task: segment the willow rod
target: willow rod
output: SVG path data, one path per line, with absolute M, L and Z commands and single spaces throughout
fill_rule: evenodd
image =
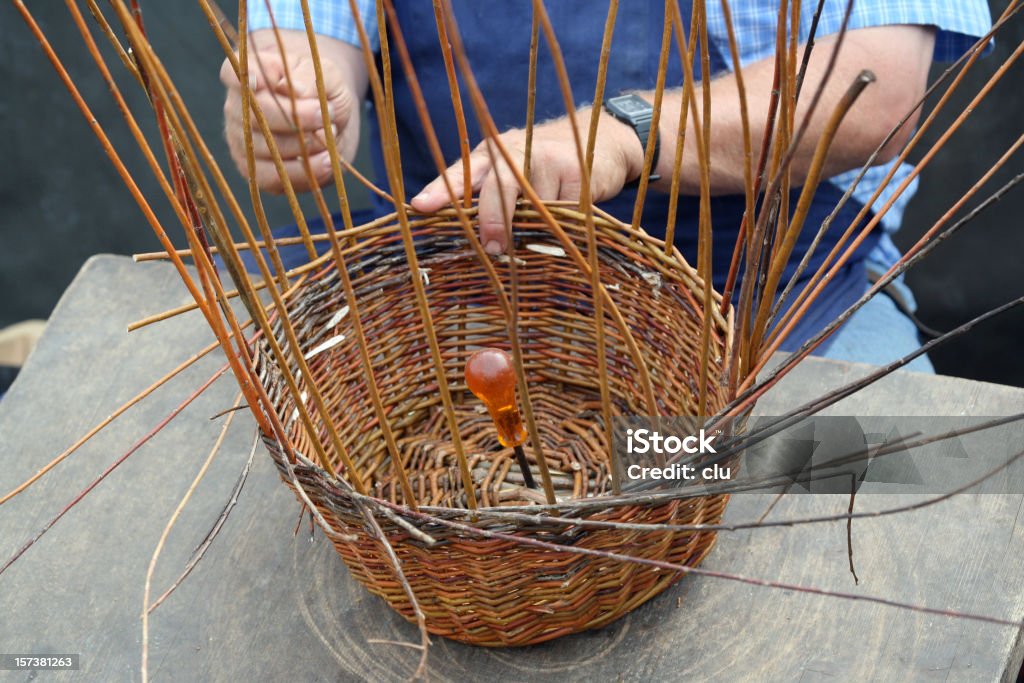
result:
M 934 157 L 1010 67 L 1024 51 L 1024 42 L 1022 42 L 986 83 L 971 102 L 929 150 L 892 194 L 883 206 L 872 218 L 837 261 L 829 269 L 827 260 L 808 284 L 791 308 L 792 313 L 788 316 L 788 322 L 780 323 L 782 329 L 758 361 L 757 366 L 741 386 L 741 391 L 752 384 L 754 375 L 767 363 L 770 356 L 778 348 L 795 325 L 806 312 L 810 305 L 835 275 L 846 263 L 867 236 L 879 223 L 881 219 L 898 198 Z M 846 232 L 851 232 L 860 222 L 855 218 Z M 829 255 L 837 253 L 843 243 L 839 242 Z
M 652 116 L 650 124 L 651 133 L 647 135 L 638 186 L 631 219 L 631 227 L 635 232 L 640 226 L 651 175 L 654 171 L 654 151 L 660 137 L 659 130 L 665 87 L 672 32 L 672 7 L 676 6 L 676 0 L 665 0 L 661 43 L 659 51 Z M 595 106 L 599 107 L 600 103 L 595 101 Z
M 165 98 L 173 105 L 166 110 L 169 121 L 177 134 L 187 161 L 195 169 L 200 168 L 194 149 L 184 143 L 187 138 L 184 126 L 188 128 L 187 134 L 199 145 L 206 163 L 238 217 L 242 214 L 229 191 L 224 191 L 226 183 L 189 114 L 164 70 L 148 45 L 138 34 L 138 29 L 125 15 L 123 5 L 114 6 L 147 69 L 157 77 L 155 81 L 160 97 Z M 270 326 L 263 307 L 255 304 L 257 298 L 251 287 L 251 282 L 243 275 L 238 254 L 230 249 L 231 241 L 222 236 L 228 233 L 224 218 L 216 204 L 212 204 L 211 235 L 221 248 L 225 264 L 231 272 L 234 280 L 244 285 L 242 298 L 253 318 L 264 332 L 267 341 L 282 367 L 287 367 L 283 354 Z M 347 468 L 351 463 L 324 408 L 317 387 L 310 385 L 312 396 L 325 420 L 327 431 Z M 261 253 L 256 249 L 256 259 L 278 311 L 284 309 L 283 297 L 274 284 Z M 283 373 L 308 429 L 312 429 L 312 424 L 295 380 L 290 373 Z M 305 363 L 287 316 L 282 316 L 282 325 L 293 354 L 297 356 L 301 373 Z M 313 442 L 325 470 L 335 477 L 333 465 L 319 442 Z M 212 197 L 212 193 L 202 173 L 196 170 L 193 174 L 200 185 L 199 191 L 206 197 Z M 273 413 L 272 405 L 259 381 L 253 383 L 264 402 L 249 405 L 267 405 L 267 413 Z M 254 236 L 243 218 L 239 221 L 246 238 L 253 242 Z M 249 82 L 247 76 L 243 81 L 243 101 Z M 308 384 L 312 382 L 308 368 L 304 368 Z M 250 126 L 248 157 L 252 156 Z M 354 476 L 358 486 L 362 486 L 357 471 Z M 248 109 L 243 109 L 243 120 L 247 119 Z M 219 279 L 214 279 L 214 287 L 220 288 Z M 258 220 L 262 212 L 257 211 Z M 180 110 L 182 119 L 177 118 Z
M 38 42 L 105 152 L 160 242 L 166 249 L 171 250 L 173 246 L 162 225 L 124 165 L 109 139 L 71 79 L 58 56 L 23 2 L 15 1 L 15 6 Z M 180 258 L 173 258 L 172 262 L 186 287 L 195 300 L 204 302 L 202 309 L 218 340 L 226 348 L 230 347 L 230 342 L 224 338 L 222 329 L 214 323 L 215 316 L 205 304 L 205 299 L 199 291 Z M 144 145 L 143 151 L 164 191 L 182 223 L 186 225 L 183 214 L 150 149 Z M 232 362 L 231 367 L 244 391 L 248 384 L 246 369 L 236 362 Z M 124 113 L 128 110 L 115 88 L 115 98 Z M 129 124 L 133 134 L 141 135 L 128 112 Z M 85 38 L 88 45 L 95 49 L 95 45 L 87 31 Z M 267 424 L 257 416 L 257 420 L 263 427 Z M 95 57 L 99 53 L 92 48 L 91 53 Z M 72 6 L 73 15 L 78 8 Z M 103 64 L 100 69 L 105 71 Z
M 519 335 L 519 315 L 520 295 L 518 261 L 513 253 L 509 261 L 510 302 L 505 313 L 508 324 L 509 336 L 519 395 L 522 399 L 527 431 L 535 458 L 542 470 L 542 484 L 548 504 L 555 502 L 554 488 L 547 465 L 532 403 L 531 392 L 527 381 Z M 536 89 L 539 49 L 539 18 L 535 9 L 531 6 L 531 35 L 529 57 L 523 168 L 525 177 L 531 177 L 532 149 L 536 110 Z M 457 80 L 451 46 L 447 38 L 447 28 L 440 0 L 435 0 L 435 19 L 445 60 L 446 69 L 450 69 L 450 78 Z M 525 479 L 529 472 L 521 447 L 516 447 L 516 454 Z M 492 165 L 496 159 L 492 144 L 488 143 L 487 149 Z M 403 62 L 409 72 L 413 70 L 411 60 L 406 58 Z M 472 227 L 466 222 L 468 234 L 473 235 Z M 443 166 L 443 158 L 438 154 L 435 158 Z M 478 253 L 478 257 L 487 261 L 487 257 Z M 392 5 L 389 1 L 389 10 L 394 14 Z M 395 20 L 396 32 L 401 33 Z M 509 245 L 515 244 L 510 235 Z M 471 189 L 471 184 L 467 182 L 465 187 Z M 512 226 L 507 225 L 507 229 L 510 234 Z M 504 206 L 506 197 L 499 202 Z M 464 113 L 460 107 L 460 115 L 464 118 Z M 452 204 L 456 203 L 452 196 Z M 502 296 L 499 288 L 498 295 Z M 461 93 L 459 99 L 461 106 Z
M 210 451 L 164 527 L 148 564 L 144 583 L 141 619 L 141 677 L 143 681 L 148 681 L 149 627 L 149 606 L 152 581 L 157 563 L 172 529 L 220 450 L 233 421 L 236 412 L 230 412 Z M 239 392 L 233 404 L 236 409 L 240 404 L 243 395 Z
M 586 171 L 581 187 L 580 205 L 584 209 L 587 232 L 588 262 L 591 270 L 591 284 L 593 299 L 600 399 L 605 436 L 609 454 L 609 466 L 613 493 L 618 494 L 621 490 L 621 464 L 613 444 L 611 397 L 608 379 L 607 346 L 604 322 L 604 302 L 598 291 L 600 284 L 600 275 L 596 231 L 590 199 L 589 182 L 593 169 L 593 161 L 598 125 L 603 103 L 611 46 L 619 0 L 610 0 L 604 30 L 597 79 L 591 112 L 585 153 L 580 160 L 581 166 Z M 646 176 L 646 162 L 640 176 Z M 539 16 L 535 5 L 534 16 Z M 651 129 L 656 131 L 656 120 Z M 529 173 L 524 170 L 524 176 L 530 177 Z M 586 194 L 582 190 L 585 184 L 587 188 Z M 574 136 L 578 137 L 574 126 Z M 656 134 L 648 137 L 657 138 Z
M 320 202 L 323 220 L 330 238 L 331 253 L 340 276 L 351 318 L 369 395 L 392 462 L 392 468 L 398 478 L 404 496 L 409 506 L 416 509 L 417 503 L 382 400 L 363 325 L 361 309 L 352 284 L 350 272 L 331 217 L 321 197 Z M 323 72 L 307 0 L 302 0 L 303 17 L 314 66 L 314 72 L 322 119 L 338 197 L 347 234 L 351 234 L 353 223 L 347 192 L 341 174 L 337 146 L 330 123 Z
M 580 251 L 557 222 L 548 208 L 529 183 L 502 142 L 493 120 L 489 115 L 481 92 L 468 63 L 458 32 L 452 30 L 453 44 L 460 69 L 469 87 L 472 100 L 480 122 L 487 136 L 493 138 L 496 147 L 535 209 L 572 259 L 585 275 L 590 275 L 589 265 Z M 648 410 L 653 415 L 658 414 L 648 368 L 630 331 L 623 317 L 602 283 L 600 290 L 616 323 L 623 332 L 624 339 L 640 375 L 639 379 L 644 392 Z M 446 10 L 449 22 L 455 21 L 446 4 Z
M 693 76 L 692 65 L 696 47 L 696 32 L 692 30 L 696 7 L 691 8 L 691 30 L 688 40 L 682 26 L 681 13 L 677 2 L 672 9 L 674 30 L 680 56 L 681 71 L 683 79 L 683 98 L 680 104 L 674 158 L 670 183 L 664 245 L 665 253 L 670 255 L 675 249 L 676 218 L 680 199 L 679 192 L 682 175 L 682 169 L 687 131 L 688 114 L 690 109 L 688 105 L 694 96 L 692 85 Z M 691 87 L 687 89 L 687 82 L 691 83 Z M 680 263 L 685 263 L 684 259 L 680 258 Z M 675 16 L 679 16 L 680 20 L 676 21 Z
M 468 507 L 473 510 L 477 507 L 476 492 L 464 446 L 455 416 L 454 407 L 434 324 L 422 279 L 419 275 L 419 264 L 405 203 L 404 179 L 402 175 L 397 139 L 386 21 L 378 21 L 378 35 L 380 40 L 383 80 L 378 73 L 370 49 L 370 44 L 355 0 L 350 0 L 349 5 L 359 33 L 362 50 L 376 107 L 375 108 L 384 140 L 383 153 L 390 186 L 396 201 L 395 206 L 404 249 L 416 300 L 432 360 L 439 393 L 456 456 Z M 382 1 L 377 0 L 376 9 L 378 17 L 384 18 Z
M 782 293 L 776 300 L 770 319 L 775 320 L 802 275 L 808 266 L 822 239 L 838 212 L 846 203 L 881 151 L 906 124 L 912 115 L 919 110 L 930 95 L 949 79 L 954 69 L 963 64 L 963 69 L 954 83 L 958 83 L 963 76 L 975 63 L 980 56 L 982 48 L 1007 19 L 1021 7 L 1012 4 L 987 34 L 944 71 L 942 75 L 932 83 L 914 105 L 900 120 L 879 144 L 862 167 L 836 206 L 824 220 Z M 951 85 L 941 99 L 932 108 L 925 122 L 914 132 L 913 139 L 906 144 L 899 156 L 903 160 L 920 138 L 922 131 L 928 127 L 948 100 L 955 85 Z M 806 52 L 802 67 L 801 76 L 807 63 Z M 819 0 L 819 12 L 821 5 L 823 0 Z
M 876 80 L 874 74 L 868 71 L 862 71 L 855 79 L 835 108 L 820 136 L 792 219 L 771 262 L 767 280 L 762 288 L 759 308 L 754 324 L 754 339 L 759 341 L 764 333 L 775 292 L 806 219 L 813 197 L 822 178 L 825 162 L 840 125 L 851 108 L 865 88 Z M 785 221 L 785 216 L 781 216 L 779 221 Z
M 828 267 L 881 195 L 883 188 L 887 188 L 897 169 L 905 160 L 935 119 L 942 107 L 960 84 L 969 67 L 980 56 L 980 52 L 974 52 L 966 65 L 898 156 L 878 188 L 850 224 L 784 316 L 783 322 L 795 316 L 798 307 L 806 298 L 825 272 Z M 910 175 L 894 192 L 892 197 L 873 215 L 869 225 L 857 240 L 856 245 L 877 225 L 913 179 L 918 175 L 978 104 L 1002 77 L 1024 49 L 1022 42 L 993 75 L 967 108 L 962 111 L 955 121 L 915 166 Z M 847 200 L 882 147 L 880 146 L 865 165 L 857 179 L 824 222 L 829 225 Z M 1017 0 L 1013 1 L 1005 14 L 1017 10 Z M 986 44 L 980 40 L 975 47 Z M 990 34 L 996 31 L 996 26 Z
M 468 212 L 457 199 L 455 191 L 447 174 L 445 162 L 435 130 L 429 116 L 426 103 L 391 2 L 386 2 L 385 6 L 392 25 L 396 47 L 413 99 L 414 104 L 424 130 L 427 143 L 436 166 L 451 200 L 451 204 L 466 237 L 478 260 L 482 264 L 497 295 L 497 301 L 503 312 L 515 362 L 518 388 L 523 401 L 527 427 L 540 471 L 546 497 L 551 504 L 555 502 L 554 488 L 544 455 L 532 408 L 532 403 L 521 358 L 517 329 L 517 312 L 515 304 L 510 305 L 505 295 L 504 288 L 490 259 L 484 250 L 470 221 Z M 446 43 L 441 45 L 442 50 L 450 50 L 450 46 Z M 513 258 L 509 269 L 516 265 Z M 516 286 L 514 278 L 511 285 Z

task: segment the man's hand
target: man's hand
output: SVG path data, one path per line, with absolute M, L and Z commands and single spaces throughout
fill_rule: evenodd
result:
M 473 190 L 479 193 L 479 219 L 480 239 L 489 254 L 502 254 L 508 246 L 507 222 L 511 221 L 517 199 L 522 193 L 515 176 L 496 148 L 492 145 L 493 161 L 485 140 L 469 156 Z M 568 119 L 563 118 L 534 127 L 530 183 L 542 200 L 579 200 L 581 191 L 581 175 L 577 151 Z M 592 176 L 590 180 L 591 200 L 596 203 L 619 194 L 625 184 L 640 175 L 643 159 L 643 149 L 637 136 L 630 127 L 602 112 L 595 150 Z M 426 213 L 433 212 L 452 202 L 441 177 L 428 184 L 411 202 L 414 209 Z M 517 129 L 502 134 L 501 141 L 522 170 L 525 157 L 525 131 Z M 460 161 L 448 168 L 447 175 L 457 200 L 462 198 L 464 186 L 463 165 Z M 585 147 L 591 110 L 585 109 L 576 113 L 582 142 Z
M 280 30 L 285 56 L 284 60 L 271 30 L 253 32 L 249 50 L 249 76 L 254 102 L 263 112 L 290 181 L 298 192 L 312 189 L 301 156 L 300 135 L 304 142 L 314 183 L 321 186 L 331 179 L 332 173 L 311 55 L 305 32 Z M 358 107 L 366 88 L 366 74 L 362 55 L 356 47 L 319 35 L 318 42 L 329 114 L 339 152 L 348 160 L 354 156 L 359 141 L 359 114 Z M 226 138 L 234 161 L 242 175 L 248 175 L 243 129 L 241 87 L 229 60 L 225 60 L 219 74 L 228 91 L 224 107 Z M 255 160 L 254 176 L 258 186 L 267 191 L 278 193 L 283 191 L 284 184 L 274 164 L 270 144 L 252 115 L 253 149 Z M 294 98 L 294 117 L 285 65 L 288 69 Z

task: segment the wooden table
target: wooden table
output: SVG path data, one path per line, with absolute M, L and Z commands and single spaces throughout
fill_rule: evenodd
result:
M 665 594 L 606 628 L 521 650 L 479 649 L 435 638 L 429 658 L 432 681 L 618 681 L 1015 680 L 1024 652 L 1019 629 L 690 576 Z M 404 681 L 415 668 L 418 652 L 391 644 L 370 644 L 367 639 L 416 641 L 416 631 L 353 581 L 320 532 L 311 542 L 306 526 L 294 537 L 299 508 L 260 447 L 248 482 L 225 528 L 193 574 L 152 617 L 149 670 L 154 681 Z M 40 674 L 40 680 L 136 681 L 140 676 L 140 616 L 146 570 L 162 530 L 221 428 L 208 418 L 231 404 L 237 390 L 229 376 L 213 386 L 91 493 L 0 579 L 0 651 L 11 653 L 81 653 L 81 671 Z M 89 261 L 64 297 L 36 351 L 0 407 L 0 490 L 7 492 L 133 395 L 213 339 L 196 313 L 126 335 L 128 322 L 187 301 L 187 295 L 170 266 L 132 263 L 128 258 L 101 256 Z M 1024 525 L 1018 525 L 1022 495 L 962 496 L 924 511 L 856 522 L 853 535 L 860 585 L 855 587 L 847 568 L 845 525 L 840 523 L 725 533 L 704 565 L 717 570 L 1020 620 L 1024 615 Z M 24 494 L 0 508 L 0 559 L 6 559 L 91 480 L 153 427 L 224 362 L 212 355 L 149 397 Z M 1024 407 L 1022 390 L 949 378 L 900 373 L 837 406 L 835 414 L 1003 415 Z M 243 413 L 235 421 L 222 450 L 168 540 L 154 577 L 154 595 L 172 583 L 227 501 L 251 446 L 254 422 Z M 768 415 L 864 372 L 863 366 L 811 359 L 758 406 Z M 771 513 L 778 518 L 845 510 L 845 497 L 789 496 Z M 766 508 L 765 496 L 735 496 L 726 519 L 753 520 Z M 862 496 L 858 509 L 892 506 L 901 496 Z M 0 672 L 0 680 L 26 680 L 27 673 Z

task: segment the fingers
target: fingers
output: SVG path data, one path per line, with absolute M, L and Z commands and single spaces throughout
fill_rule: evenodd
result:
M 508 246 L 509 232 L 516 202 L 521 192 L 521 188 L 514 174 L 502 159 L 484 179 L 479 192 L 478 211 L 478 221 L 481 241 L 486 252 L 493 255 L 504 253 Z
M 240 84 L 236 73 L 230 59 L 225 58 L 220 68 L 219 77 L 222 83 L 227 89 L 229 93 L 240 91 Z M 249 78 L 250 89 L 255 90 L 261 85 L 256 73 L 250 73 Z
M 304 153 L 309 158 L 314 182 L 324 185 L 331 177 L 324 122 L 312 62 L 308 56 L 289 57 L 287 73 L 277 50 L 263 50 L 257 54 L 252 52 L 249 61 L 249 85 L 252 90 L 253 109 L 261 112 L 273 141 L 284 163 L 287 176 L 298 191 L 313 189 L 301 158 Z M 225 134 L 234 160 L 240 172 L 247 176 L 249 172 L 245 151 L 241 86 L 229 59 L 221 65 L 220 78 L 228 90 L 224 106 Z M 325 65 L 323 79 L 329 125 L 340 148 L 344 130 L 355 110 L 354 100 L 336 68 Z M 256 160 L 253 176 L 260 187 L 270 192 L 282 192 L 283 184 L 272 161 L 271 145 L 254 115 L 251 117 L 253 153 Z
M 293 104 L 289 97 L 268 89 L 264 88 L 253 92 L 253 103 L 262 113 L 271 132 L 275 134 L 294 134 L 297 130 L 312 131 L 323 129 L 323 119 L 319 100 L 315 98 L 296 99 Z M 348 122 L 352 109 L 351 99 L 345 91 L 328 101 L 328 119 L 340 129 L 344 129 Z M 240 131 L 242 123 L 241 94 L 237 89 L 228 93 L 224 111 L 226 124 L 229 130 L 234 126 Z M 254 132 L 260 131 L 254 116 L 252 119 Z
M 424 187 L 422 191 L 411 200 L 411 205 L 415 210 L 425 213 L 432 213 L 450 204 L 452 200 L 443 180 L 440 176 Z M 471 186 L 473 191 L 479 190 L 483 179 L 490 170 L 490 159 L 486 153 L 479 149 L 469 156 L 471 175 Z M 454 198 L 457 202 L 465 196 L 464 165 L 461 159 L 446 170 L 446 175 L 454 193 Z
M 284 170 L 294 190 L 299 192 L 313 189 L 314 185 L 319 186 L 324 184 L 330 180 L 332 173 L 329 154 L 325 151 L 310 156 L 309 165 L 313 178 L 311 183 L 302 159 L 299 158 L 283 161 Z M 284 184 L 273 161 L 265 159 L 256 159 L 253 175 L 259 187 L 269 192 L 281 194 L 284 190 Z
M 549 201 L 567 198 L 562 195 L 566 189 L 561 176 L 555 169 L 553 165 L 546 163 L 537 164 L 535 158 L 535 162 L 531 169 L 531 175 L 530 182 L 534 190 L 542 201 Z
M 325 132 L 321 129 L 311 133 L 295 134 L 283 134 L 275 135 L 273 140 L 282 159 L 288 160 L 297 158 L 303 154 L 310 156 L 327 149 Z M 274 159 L 267 139 L 254 131 L 253 140 L 253 150 L 256 157 L 262 159 Z M 334 135 L 338 134 L 337 127 L 334 125 Z
M 497 160 L 497 168 L 483 143 L 470 155 L 471 189 L 479 193 L 478 210 L 478 220 L 481 242 L 488 253 L 495 255 L 506 252 L 508 244 L 508 229 L 515 210 L 516 201 L 522 192 L 515 175 L 502 159 Z M 566 190 L 572 192 L 572 186 L 563 185 L 559 163 L 534 163 L 531 175 L 532 187 L 542 201 L 561 199 Z M 434 212 L 450 204 L 452 200 L 442 178 L 438 177 L 426 186 L 411 202 L 414 209 L 424 213 Z M 464 166 L 461 160 L 448 168 L 446 172 L 456 201 L 464 197 Z M 512 146 L 511 153 L 515 155 L 522 154 L 517 146 Z M 534 162 L 543 161 L 542 155 L 537 155 Z M 578 198 L 578 186 L 575 193 Z

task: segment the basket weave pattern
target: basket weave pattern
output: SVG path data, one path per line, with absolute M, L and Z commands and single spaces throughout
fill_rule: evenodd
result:
M 538 512 L 542 496 L 523 487 L 511 449 L 501 448 L 487 414 L 465 386 L 462 370 L 469 355 L 481 347 L 509 348 L 507 325 L 494 287 L 453 217 L 438 215 L 417 221 L 416 241 L 420 272 L 410 273 L 396 225 L 387 219 L 363 228 L 348 263 L 380 391 L 418 506 L 465 509 L 467 502 L 413 290 L 412 276 L 424 280 L 479 506 Z M 475 535 L 379 507 L 372 512 L 397 556 L 432 633 L 481 646 L 527 645 L 609 623 L 666 589 L 682 574 L 599 557 L 559 552 Z M 562 516 L 635 523 L 711 524 L 721 520 L 728 496 L 708 496 L 646 505 L 619 499 L 595 510 L 574 513 L 573 502 L 610 494 L 608 447 L 600 408 L 593 296 L 589 280 L 531 208 L 517 211 L 514 244 L 519 287 L 519 339 L 534 413 Z M 703 284 L 678 255 L 664 255 L 664 245 L 606 216 L 596 217 L 600 278 L 624 317 L 647 366 L 660 415 L 696 414 Z M 308 283 L 288 311 L 335 427 L 373 497 L 406 506 L 369 395 L 339 277 L 331 265 Z M 379 539 L 365 527 L 364 506 L 313 462 L 313 438 L 339 463 L 321 423 L 316 434 L 307 433 L 281 377 L 282 370 L 263 348 L 258 355 L 260 374 L 300 458 L 289 464 L 280 443 L 265 441 L 287 485 L 299 484 L 333 530 L 333 544 L 357 580 L 410 620 L 415 614 Z M 714 546 L 714 532 L 676 532 L 583 528 L 539 522 L 528 525 L 479 516 L 473 526 L 562 545 L 609 551 L 693 566 Z M 624 337 L 605 310 L 609 386 L 615 414 L 649 414 L 636 365 Z M 713 319 L 709 412 L 726 404 L 718 379 L 727 358 L 730 322 Z M 585 256 L 587 251 L 583 218 L 570 207 L 551 205 L 561 227 Z M 493 261 L 506 292 L 510 292 L 508 257 Z M 536 478 L 533 449 L 526 448 Z

